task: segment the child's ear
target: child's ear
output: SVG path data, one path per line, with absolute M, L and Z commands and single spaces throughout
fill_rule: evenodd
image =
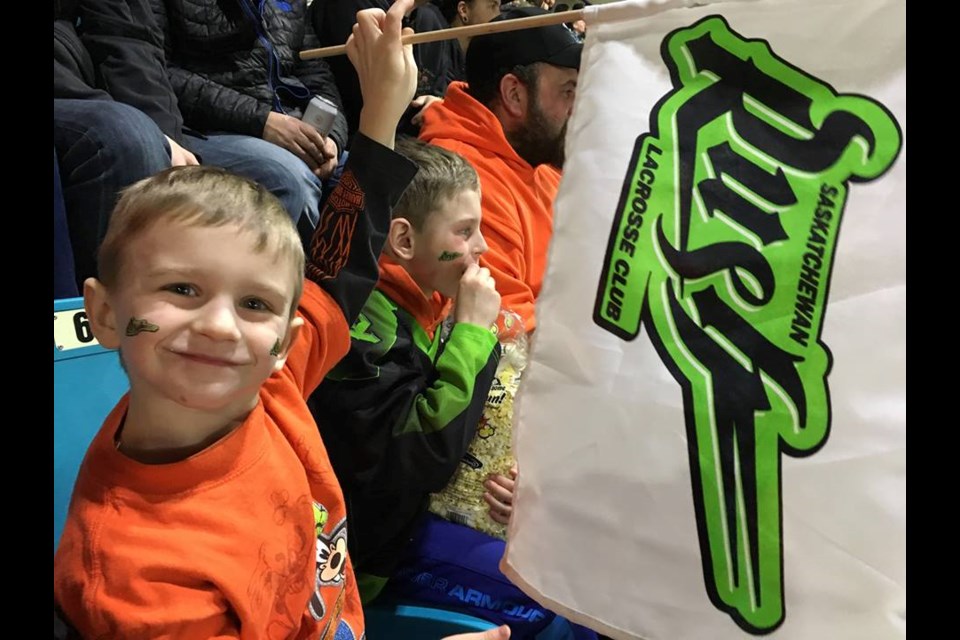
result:
M 99 343 L 107 349 L 117 349 L 120 345 L 120 334 L 117 327 L 117 320 L 115 311 L 110 301 L 109 294 L 104 284 L 95 278 L 88 278 L 84 283 L 84 303 L 85 311 L 93 333 Z
M 415 253 L 415 238 L 413 228 L 410 222 L 404 218 L 397 218 L 392 220 L 388 234 L 387 242 L 393 254 L 397 257 L 405 260 L 409 260 L 413 258 Z
M 283 367 L 288 356 L 291 348 L 297 339 L 304 324 L 303 318 L 299 316 L 295 316 L 290 323 L 285 337 L 281 345 L 280 353 L 276 358 L 273 368 L 275 372 L 279 372 Z

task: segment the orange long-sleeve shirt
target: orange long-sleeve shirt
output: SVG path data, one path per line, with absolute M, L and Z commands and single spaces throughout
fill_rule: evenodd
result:
M 468 160 L 478 173 L 481 186 L 482 232 L 490 250 L 481 258 L 481 263 L 490 269 L 501 297 L 503 307 L 517 312 L 523 320 L 528 333 L 536 327 L 535 303 L 541 289 L 552 232 L 553 206 L 561 175 L 559 171 L 546 164 L 535 168 L 519 157 L 506 139 L 500 122 L 492 112 L 465 92 L 465 83 L 456 82 L 449 85 L 444 101 L 425 111 L 420 138 L 426 141 L 459 153 Z
M 361 606 L 352 568 L 346 554 L 346 517 L 343 497 L 316 427 L 302 398 L 350 348 L 349 328 L 338 305 L 314 283 L 306 281 L 300 312 L 307 320 L 282 371 L 272 376 L 261 390 L 259 403 L 240 427 L 210 447 L 183 461 L 159 465 L 140 464 L 118 452 L 113 440 L 127 409 L 126 396 L 113 410 L 92 443 L 79 472 L 67 521 L 54 563 L 54 595 L 69 620 L 88 638 L 334 638 L 360 638 L 364 630 Z

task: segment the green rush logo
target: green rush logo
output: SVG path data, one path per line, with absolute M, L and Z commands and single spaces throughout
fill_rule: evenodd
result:
M 785 617 L 782 534 L 781 455 L 812 456 L 826 441 L 830 425 L 829 375 L 832 355 L 820 339 L 839 229 L 850 183 L 877 180 L 893 163 L 903 142 L 899 126 L 885 107 L 864 96 L 842 94 L 777 57 L 764 40 L 747 40 L 732 31 L 722 17 L 712 16 L 668 35 L 660 48 L 674 87 L 652 110 L 649 133 L 637 139 L 610 236 L 594 311 L 595 324 L 625 340 L 633 340 L 644 325 L 659 355 L 682 388 L 692 483 L 706 589 L 713 604 L 751 634 L 770 633 Z

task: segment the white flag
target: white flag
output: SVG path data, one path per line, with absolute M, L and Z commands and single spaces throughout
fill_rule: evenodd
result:
M 616 638 L 719 640 L 764 635 L 779 639 L 884 639 L 905 637 L 905 193 L 906 189 L 905 4 L 903 0 L 762 0 L 681 7 L 679 3 L 619 3 L 588 9 L 588 34 L 567 141 L 567 161 L 555 211 L 555 229 L 529 365 L 519 391 L 515 448 L 522 473 L 503 568 L 524 590 L 558 612 Z

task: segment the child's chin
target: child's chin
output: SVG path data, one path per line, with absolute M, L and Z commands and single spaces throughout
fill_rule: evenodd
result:
M 455 299 L 458 291 L 458 287 L 450 289 L 438 289 L 438 292 L 446 298 Z
M 255 406 L 258 398 L 258 394 L 253 394 L 248 397 L 232 392 L 226 392 L 219 390 L 195 390 L 190 394 L 179 398 L 177 403 L 186 408 L 197 411 L 212 413 L 243 411 L 248 411 Z

